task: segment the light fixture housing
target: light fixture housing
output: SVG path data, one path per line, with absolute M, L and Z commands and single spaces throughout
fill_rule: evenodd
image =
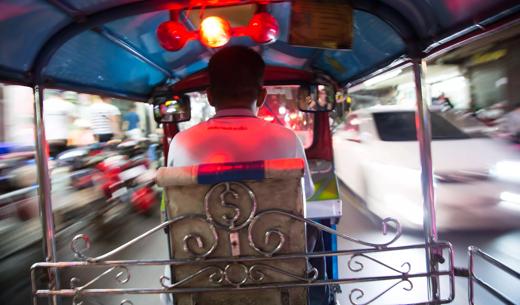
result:
M 266 12 L 261 12 L 254 15 L 250 21 L 248 27 L 248 35 L 257 43 L 261 44 L 265 44 L 275 42 L 279 35 L 279 25 L 276 19 L 270 14 Z
M 177 51 L 183 48 L 188 40 L 193 39 L 195 35 L 191 32 L 186 29 L 184 25 L 176 21 L 167 21 L 160 24 L 156 32 L 157 37 L 160 44 L 165 50 L 172 51 Z
M 179 21 L 177 11 L 172 11 L 172 15 L 171 20 L 161 23 L 157 29 L 156 34 L 160 44 L 166 51 L 177 51 L 183 48 L 189 40 L 197 39 L 204 45 L 211 48 L 216 48 L 221 47 L 228 43 L 232 36 L 249 36 L 255 42 L 259 44 L 266 44 L 274 42 L 279 36 L 279 25 L 276 19 L 270 14 L 264 11 L 256 13 L 251 19 L 247 26 L 232 28 L 227 20 L 217 16 L 212 16 L 204 18 L 200 24 L 199 30 L 194 31 L 190 31 Z

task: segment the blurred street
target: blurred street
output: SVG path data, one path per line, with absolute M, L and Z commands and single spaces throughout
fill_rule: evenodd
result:
M 70 242 L 75 235 L 81 233 L 88 234 L 92 239 L 92 248 L 85 254 L 95 256 L 110 250 L 161 222 L 158 208 L 156 208 L 151 215 L 146 216 L 133 213 L 128 215 L 124 220 L 113 226 L 100 230 L 93 221 L 77 224 L 74 230 L 70 229 L 60 232 L 57 240 L 58 258 L 63 261 L 76 260 L 70 248 Z M 33 244 L 0 261 L 0 270 L 2 270 L 0 281 L 3 287 L 9 287 L 2 290 L 0 297 L 1 304 L 10 304 L 15 305 L 30 304 L 31 296 L 29 271 L 32 264 L 43 260 L 42 255 L 42 246 L 40 241 L 35 241 Z M 165 233 L 159 232 L 142 243 L 121 253 L 116 259 L 161 258 L 167 258 Z M 161 268 L 150 267 L 138 273 L 133 273 L 128 285 L 149 285 L 157 283 Z M 68 287 L 70 278 L 77 277 L 81 279 L 84 284 L 97 275 L 99 270 L 81 270 L 80 274 L 65 271 L 61 274 L 62 282 L 62 287 Z M 101 287 L 115 284 L 114 278 L 108 278 L 99 282 L 95 287 Z M 140 304 L 138 297 L 133 297 L 135 300 L 134 304 Z M 102 304 L 114 304 L 103 299 Z M 71 300 L 67 299 L 63 304 L 70 304 Z M 36 230 L 40 231 L 39 225 Z
M 468 260 L 467 247 L 471 245 L 476 246 L 505 263 L 515 270 L 520 270 L 520 246 L 520 230 L 512 230 L 510 231 L 483 231 L 439 232 L 439 240 L 452 243 L 455 255 L 455 266 L 467 268 Z M 382 238 L 381 225 L 369 220 L 375 217 L 369 214 L 363 207 L 361 203 L 354 198 L 345 186 L 340 183 L 340 191 L 344 202 L 343 217 L 337 227 L 339 231 L 366 241 L 372 241 Z M 516 302 L 520 302 L 520 293 L 509 277 L 491 266 L 477 261 L 476 271 L 478 275 L 508 295 L 513 296 Z M 411 262 L 413 271 L 418 272 L 414 267 L 424 266 L 424 253 L 418 253 L 410 254 L 405 251 L 394 255 L 382 255 L 378 257 L 392 266 L 399 267 L 404 262 Z M 393 289 L 395 299 L 384 299 L 388 302 L 406 302 L 408 295 L 412 301 L 427 300 L 425 288 L 426 281 L 422 280 L 410 293 L 399 287 L 407 287 L 403 285 Z M 455 295 L 455 300 L 452 304 L 468 304 L 467 293 L 467 278 L 456 278 Z M 421 231 L 415 231 L 405 230 L 401 238 L 396 242 L 397 246 L 422 243 L 425 241 Z M 477 289 L 476 304 L 498 304 L 498 301 L 481 290 Z M 371 296 L 375 296 L 391 286 L 391 283 L 381 284 L 376 288 L 372 287 L 371 292 L 365 291 L 368 295 L 362 300 L 368 300 Z M 340 276 L 347 276 L 349 272 L 346 267 L 347 259 L 340 259 L 340 265 L 339 272 Z M 350 304 L 347 292 L 339 295 L 340 304 Z M 338 248 L 342 249 L 352 244 L 338 239 Z M 448 293 L 447 286 L 443 286 L 442 294 L 444 298 Z M 414 295 L 413 291 L 421 293 Z

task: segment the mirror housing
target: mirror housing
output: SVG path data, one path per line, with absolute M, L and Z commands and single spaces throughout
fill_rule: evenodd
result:
M 191 120 L 191 112 L 190 97 L 184 94 L 182 95 L 175 95 L 169 93 L 165 94 L 159 95 L 153 98 L 153 108 L 154 118 L 157 123 L 175 123 L 187 121 Z
M 298 96 L 298 107 L 301 111 L 306 112 L 330 112 L 335 109 L 336 103 L 336 92 L 335 87 L 329 84 L 325 85 L 319 84 L 314 84 L 312 85 L 304 86 L 300 86 Z

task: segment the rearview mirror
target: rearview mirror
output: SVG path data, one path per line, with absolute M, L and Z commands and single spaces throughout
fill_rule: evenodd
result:
M 335 91 L 334 87 L 329 85 L 312 85 L 310 86 L 301 86 L 299 90 L 298 106 L 301 111 L 308 112 L 329 112 L 333 110 L 335 106 L 336 102 Z
M 188 121 L 191 119 L 191 113 L 190 100 L 189 96 L 185 95 L 162 95 L 154 97 L 153 101 L 154 105 L 153 108 L 154 118 L 157 123 L 174 123 Z

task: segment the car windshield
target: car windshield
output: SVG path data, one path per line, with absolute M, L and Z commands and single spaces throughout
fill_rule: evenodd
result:
M 258 111 L 258 117 L 274 124 L 278 124 L 293 130 L 300 140 L 305 148 L 309 148 L 313 143 L 314 117 L 312 114 L 299 111 L 297 104 L 297 98 L 299 86 L 295 85 L 293 86 L 266 86 L 267 94 L 264 104 Z M 179 123 L 180 130 L 184 130 L 189 128 L 212 117 L 215 113 L 215 109 L 209 105 L 205 91 L 187 93 L 190 97 L 191 109 L 191 120 L 186 122 Z
M 404 111 L 402 112 L 387 112 L 373 113 L 374 118 L 379 136 L 382 141 L 416 141 L 415 112 Z M 466 139 L 470 137 L 448 121 L 436 113 L 431 113 L 432 140 L 443 140 Z
M 305 148 L 309 148 L 313 142 L 314 118 L 312 114 L 299 111 L 297 104 L 297 99 L 299 88 L 299 86 L 266 86 L 267 94 L 264 104 L 258 111 L 258 117 L 270 122 L 284 126 L 287 128 L 292 129 L 299 138 Z

